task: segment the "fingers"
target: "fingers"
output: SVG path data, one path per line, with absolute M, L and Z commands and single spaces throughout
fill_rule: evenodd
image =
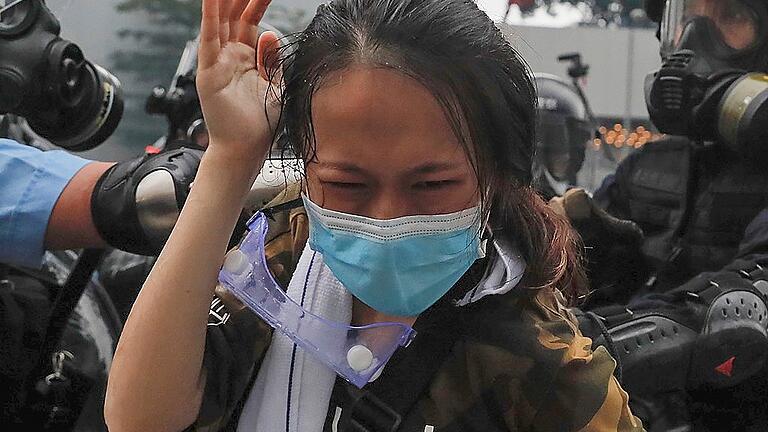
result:
M 246 44 L 256 49 L 258 42 L 258 25 L 272 0 L 203 0 L 202 7 L 202 18 L 200 35 L 199 68 L 206 68 L 215 64 L 222 47 L 229 41 L 238 41 Z
M 241 18 L 245 9 L 249 2 L 249 0 L 234 0 L 234 1 L 229 18 L 230 25 L 229 32 L 229 41 L 236 41 L 239 35 L 239 29 L 241 26 Z
M 258 26 L 266 11 L 268 7 L 272 0 L 251 0 L 243 15 L 243 20 L 251 25 Z
M 200 35 L 200 46 L 198 52 L 199 69 L 204 69 L 213 65 L 218 57 L 221 47 L 219 35 L 219 4 L 218 0 L 203 0 L 202 5 L 202 17 Z
M 237 40 L 256 49 L 258 40 L 258 26 L 272 0 L 250 0 L 243 12 L 240 18 L 240 25 Z
M 221 46 L 225 45 L 229 40 L 230 32 L 230 16 L 232 9 L 232 0 L 219 0 L 219 38 Z

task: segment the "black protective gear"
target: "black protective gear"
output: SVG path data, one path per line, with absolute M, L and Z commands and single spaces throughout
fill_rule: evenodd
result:
M 665 58 L 676 51 L 687 49 L 692 50 L 713 64 L 711 69 L 716 70 L 721 68 L 716 62 L 727 62 L 726 68 L 750 71 L 768 71 L 768 42 L 765 38 L 768 34 L 768 3 L 764 0 L 668 0 L 660 30 L 661 54 Z
M 202 151 L 183 148 L 154 155 L 145 155 L 134 160 L 118 163 L 107 171 L 98 181 L 92 196 L 92 217 L 97 229 L 104 240 L 113 247 L 141 255 L 154 255 L 159 254 L 173 227 L 188 195 L 190 186 L 196 174 L 202 155 Z
M 106 431 L 103 414 L 107 375 L 122 325 L 104 288 L 86 272 L 73 271 L 75 255 L 70 250 L 45 254 L 42 270 L 0 267 L 0 282 L 0 316 L 3 322 L 0 333 L 4 338 L 0 358 L 0 403 L 0 422 L 3 431 Z M 78 284 L 68 277 L 78 272 Z
M 592 318 L 580 314 L 581 329 L 586 335 L 593 338 L 595 345 L 613 344 L 616 358 L 621 364 L 622 379 L 625 389 L 632 395 L 650 395 L 679 390 L 693 390 L 705 387 L 730 387 L 742 382 L 762 369 L 768 356 L 768 310 L 766 306 L 768 291 L 764 292 L 749 279 L 738 273 L 727 272 L 715 275 L 702 274 L 684 285 L 667 293 L 648 296 L 624 306 L 610 306 L 591 310 L 608 330 L 606 335 Z
M 682 286 L 667 293 L 650 295 L 626 306 L 613 306 L 594 309 L 588 312 L 576 311 L 581 331 L 594 341 L 593 349 L 604 345 L 617 361 L 617 374 L 623 386 L 632 396 L 631 404 L 634 412 L 646 421 L 645 427 L 650 431 L 734 430 L 733 407 L 726 404 L 718 404 L 716 395 L 712 406 L 723 408 L 714 418 L 690 414 L 697 403 L 689 394 L 715 395 L 745 382 L 750 384 L 763 373 L 768 357 L 768 310 L 765 303 L 768 298 L 768 271 L 754 261 L 738 260 L 722 272 L 702 274 Z M 699 410 L 712 412 L 712 407 L 708 406 Z M 737 428 L 742 430 L 749 425 L 748 421 Z
M 642 150 L 631 155 L 621 164 L 614 176 L 608 178 L 601 189 L 595 193 L 595 201 L 614 217 L 635 221 L 645 233 L 645 241 L 642 246 L 643 256 L 654 271 L 646 275 L 647 290 L 661 292 L 683 284 L 699 273 L 718 271 L 734 259 L 748 225 L 768 203 L 768 171 L 750 164 L 719 146 L 696 147 L 690 140 L 680 137 L 667 137 L 661 140 L 647 144 Z M 645 288 L 634 285 L 626 289 L 641 293 Z M 596 290 L 602 287 L 593 285 Z
M 563 194 L 568 186 L 576 184 L 576 175 L 583 165 L 587 143 L 594 137 L 595 127 L 590 121 L 587 107 L 577 91 L 570 83 L 554 75 L 537 73 L 534 77 L 537 89 L 539 131 L 537 137 L 535 165 L 535 186 L 546 199 Z
M 645 234 L 640 265 L 650 269 L 643 284 L 628 276 L 625 289 L 636 293 L 626 313 L 627 302 L 612 309 L 588 309 L 614 318 L 598 321 L 607 329 L 603 333 L 593 319 L 583 330 L 592 336 L 613 331 L 628 339 L 630 351 L 643 355 L 658 350 L 656 365 L 668 360 L 666 368 L 645 369 L 646 374 L 632 372 L 632 365 L 624 367 L 624 386 L 631 390 L 637 386 L 652 392 L 656 385 L 659 393 L 646 396 L 632 393 L 633 409 L 643 420 L 649 431 L 690 430 L 706 432 L 739 430 L 762 431 L 768 423 L 768 413 L 764 409 L 768 386 L 768 367 L 756 357 L 745 373 L 739 353 L 729 366 L 727 358 L 715 359 L 716 355 L 724 355 L 715 344 L 721 331 L 734 336 L 724 347 L 739 350 L 761 338 L 762 330 L 754 325 L 755 316 L 760 321 L 768 288 L 768 235 L 768 172 L 746 162 L 721 146 L 701 146 L 681 137 L 669 137 L 649 144 L 623 161 L 614 176 L 609 177 L 595 196 L 597 202 L 613 216 L 637 222 Z M 659 342 L 661 324 L 677 326 L 679 343 L 669 344 L 669 332 L 663 342 Z M 686 366 L 690 377 L 654 383 L 658 376 Z M 730 383 L 743 379 L 739 385 L 717 388 L 718 378 Z M 616 357 L 622 359 L 623 345 L 615 342 Z M 721 328 L 705 327 L 712 320 L 720 323 Z M 729 380 L 715 369 L 725 372 L 731 367 Z M 685 386 L 668 394 L 662 390 Z M 675 429 L 686 422 L 693 427 Z M 653 345 L 647 336 L 655 331 Z M 685 393 L 684 397 L 675 397 L 675 391 Z M 636 335 L 643 344 L 638 349 Z M 672 291 L 670 296 L 656 295 Z M 721 317 L 723 307 L 728 317 Z M 605 287 L 592 285 L 599 291 Z M 717 288 L 730 291 L 718 293 Z M 708 283 L 713 280 L 720 288 Z M 592 249 L 586 249 L 588 259 Z M 700 352 L 710 350 L 706 356 Z
M 663 62 L 662 68 L 646 77 L 646 101 L 651 120 L 661 132 L 674 135 L 683 135 L 699 141 L 712 141 L 727 146 L 742 155 L 744 159 L 759 164 L 768 163 L 768 156 L 764 144 L 768 138 L 768 134 L 763 126 L 768 119 L 768 74 L 768 29 L 768 2 L 762 0 L 669 0 L 660 32 Z M 737 25 L 741 30 L 733 30 Z
M 654 22 L 658 23 L 661 22 L 662 17 L 666 0 L 644 0 L 644 7 L 647 17 Z
M 616 218 L 597 206 L 591 197 L 582 189 L 571 189 L 563 196 L 562 203 L 563 209 L 574 227 L 579 233 L 585 246 L 589 252 L 586 264 L 588 276 L 592 286 L 601 288 L 591 292 L 584 300 L 582 306 L 588 309 L 601 305 L 617 302 L 621 303 L 628 302 L 633 292 L 632 287 L 638 285 L 628 282 L 632 280 L 639 282 L 644 281 L 643 277 L 647 272 L 641 250 L 644 239 L 644 232 L 635 222 Z
M 0 16 L 0 113 L 11 113 L 26 117 L 33 130 L 58 146 L 75 151 L 87 150 L 100 144 L 108 138 L 116 128 L 122 116 L 123 104 L 120 82 L 106 70 L 88 61 L 78 46 L 59 37 L 61 25 L 42 0 L 27 0 L 20 2 L 4 2 Z

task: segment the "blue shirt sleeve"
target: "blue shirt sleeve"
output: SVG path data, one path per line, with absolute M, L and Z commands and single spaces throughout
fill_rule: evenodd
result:
M 0 139 L 0 263 L 4 263 L 38 268 L 42 263 L 44 248 L 44 238 L 52 210 L 63 190 L 74 175 L 90 161 L 59 150 L 44 152 L 8 139 Z

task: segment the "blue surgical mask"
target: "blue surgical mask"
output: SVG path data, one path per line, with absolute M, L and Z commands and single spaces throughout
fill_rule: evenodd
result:
M 325 263 L 337 278 L 355 297 L 377 311 L 396 316 L 417 316 L 443 297 L 477 259 L 484 256 L 481 239 L 481 211 L 479 206 L 451 214 L 412 216 L 381 220 L 324 209 L 303 196 L 310 227 L 309 245 L 313 250 L 322 254 Z

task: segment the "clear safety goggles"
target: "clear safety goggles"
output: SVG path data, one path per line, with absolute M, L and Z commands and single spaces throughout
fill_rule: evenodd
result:
M 673 52 L 678 48 L 681 37 L 686 26 L 690 21 L 698 17 L 704 17 L 709 18 L 720 33 L 720 36 L 725 44 L 737 51 L 747 50 L 756 44 L 762 33 L 762 23 L 758 13 L 750 0 L 667 0 L 664 14 L 661 24 L 661 54 L 665 57 Z
M 357 327 L 327 320 L 306 310 L 288 296 L 274 279 L 267 266 L 264 250 L 264 243 L 268 226 L 267 217 L 259 211 L 248 223 L 249 231 L 238 248 L 228 254 L 219 276 L 219 282 L 272 327 L 283 333 L 306 352 L 332 369 L 339 375 L 360 389 L 377 375 L 398 348 L 407 346 L 415 336 L 415 331 L 405 324 L 386 322 Z

